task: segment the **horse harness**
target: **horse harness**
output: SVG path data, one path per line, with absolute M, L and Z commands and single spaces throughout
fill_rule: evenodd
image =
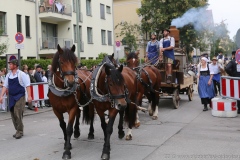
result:
M 101 73 L 98 72 L 101 72 L 101 67 L 102 69 L 103 65 L 107 63 L 111 65 L 111 66 L 115 66 L 114 65 L 110 59 L 106 56 L 105 57 L 103 61 L 101 62 L 93 72 L 90 86 L 90 90 L 91 98 L 96 100 L 100 102 L 109 102 L 111 103 L 111 107 L 113 108 L 117 105 L 115 105 L 115 100 L 118 99 L 125 98 L 126 102 L 128 103 L 132 102 L 131 101 L 128 96 L 129 96 L 129 93 L 127 88 L 125 84 L 124 85 L 124 94 L 120 95 L 112 95 L 110 91 L 109 87 L 107 83 L 107 79 L 108 77 L 106 74 L 105 79 L 105 87 L 107 88 L 108 92 L 107 94 L 102 95 L 102 94 L 100 95 L 97 90 L 98 90 L 102 93 L 103 93 L 96 85 L 97 75 Z M 120 110 L 118 109 L 120 108 L 116 107 L 117 110 Z

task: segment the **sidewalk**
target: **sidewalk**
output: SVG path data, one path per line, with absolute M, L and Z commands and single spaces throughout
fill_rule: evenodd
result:
M 46 112 L 52 111 L 52 107 L 46 107 L 42 108 L 38 108 L 38 110 L 36 113 L 34 110 L 30 110 L 26 108 L 25 109 L 24 114 L 22 115 L 27 116 L 37 114 L 38 114 Z M 11 119 L 11 117 L 10 112 L 0 112 L 0 121 Z

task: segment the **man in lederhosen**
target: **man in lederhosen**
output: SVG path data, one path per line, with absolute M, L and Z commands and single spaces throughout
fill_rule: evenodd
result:
M 8 62 L 10 71 L 7 75 L 5 79 L 4 84 L 2 91 L 0 95 L 0 103 L 2 103 L 3 99 L 3 95 L 5 94 L 7 89 L 8 89 L 9 103 L 9 107 L 11 114 L 12 119 L 16 132 L 13 136 L 14 138 L 19 139 L 23 136 L 23 129 L 24 127 L 22 119 L 23 119 L 23 115 L 25 104 L 25 88 L 26 88 L 28 96 L 28 103 L 31 103 L 32 101 L 30 89 L 30 80 L 29 76 L 20 70 L 18 68 L 18 61 L 17 59 L 13 59 Z
M 167 81 L 165 82 L 170 83 L 171 83 L 172 79 L 172 65 L 174 61 L 175 57 L 174 58 L 174 53 L 175 41 L 174 37 L 170 37 L 169 34 L 170 34 L 170 30 L 169 29 L 165 29 L 164 31 L 163 29 L 163 33 L 164 39 L 163 37 L 160 41 L 160 53 L 163 52 L 164 58 L 165 63 L 167 64 L 166 71 Z
M 225 70 L 229 76 L 236 77 L 240 77 L 240 56 L 236 55 L 239 53 L 235 53 L 235 58 L 227 64 L 226 68 L 225 69 Z M 238 110 L 238 114 L 240 114 L 240 102 L 238 99 L 237 104 Z
M 147 44 L 146 51 L 146 55 L 151 64 L 154 65 L 157 61 L 158 63 L 159 53 L 159 43 L 156 38 L 156 32 L 153 32 L 151 35 L 151 42 L 150 40 Z

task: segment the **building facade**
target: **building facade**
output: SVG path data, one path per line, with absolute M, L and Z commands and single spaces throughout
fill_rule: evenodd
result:
M 70 48 L 74 44 L 79 46 L 79 50 L 76 50 L 75 55 L 80 55 L 81 59 L 96 59 L 101 52 L 109 54 L 113 53 L 113 25 L 112 2 L 111 0 L 103 0 L 97 2 L 90 0 L 61 0 L 57 1 L 51 0 L 7 0 L 9 1 L 0 0 L 0 27 L 3 31 L 3 33 L 0 37 L 1 39 L 0 43 L 5 41 L 9 44 L 7 53 L 1 55 L 2 59 L 6 54 L 12 54 L 17 53 L 17 49 L 15 49 L 15 34 L 20 31 L 24 36 L 24 49 L 21 50 L 21 56 L 23 59 L 34 58 L 51 58 L 56 53 L 56 49 L 58 44 L 63 48 L 66 47 Z M 77 34 L 77 27 L 79 27 L 79 36 Z M 78 10 L 79 12 L 79 16 L 77 16 Z M 78 37 L 80 40 L 76 41 Z M 75 5 L 79 3 L 79 6 Z
M 141 17 L 138 16 L 136 12 L 137 9 L 141 7 L 141 0 L 113 0 L 114 22 L 114 26 L 118 25 L 117 24 L 126 22 L 128 23 L 141 25 Z M 146 45 L 142 36 L 140 34 L 137 42 L 138 46 L 137 50 L 141 51 L 139 52 L 142 58 L 145 53 L 145 45 Z M 121 28 L 116 28 L 114 32 L 115 32 L 115 41 L 119 41 L 121 42 L 124 37 L 122 36 L 117 37 L 116 34 L 121 32 L 120 29 Z M 121 56 L 124 55 L 124 46 L 122 46 L 121 49 L 120 53 L 119 53 Z

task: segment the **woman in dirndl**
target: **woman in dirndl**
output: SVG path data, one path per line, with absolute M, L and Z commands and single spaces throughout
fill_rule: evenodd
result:
M 209 103 L 211 108 L 211 100 L 214 96 L 215 98 L 215 93 L 214 86 L 212 81 L 213 75 L 213 71 L 211 71 L 211 66 L 210 68 L 207 62 L 209 61 L 206 57 L 202 57 L 201 60 L 201 64 L 199 66 L 198 73 L 199 79 L 198 88 L 198 92 L 201 99 L 201 103 L 205 106 L 204 107 L 203 111 L 207 111 L 208 110 L 207 106 Z

